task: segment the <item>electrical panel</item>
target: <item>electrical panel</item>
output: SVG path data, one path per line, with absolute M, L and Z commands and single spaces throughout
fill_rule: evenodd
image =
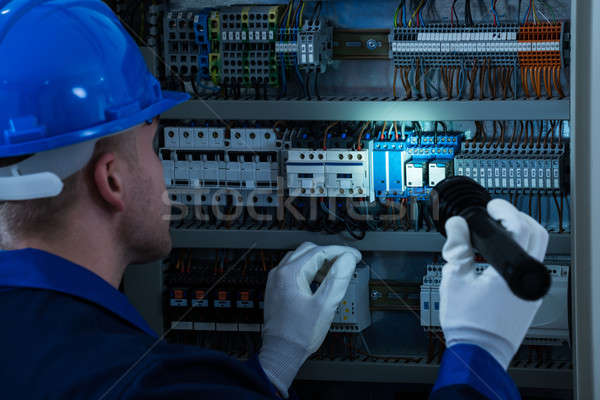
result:
M 397 369 L 398 365 L 418 368 L 439 364 L 444 347 L 439 325 L 440 241 L 429 201 L 432 189 L 447 177 L 458 174 L 476 180 L 495 198 L 503 198 L 544 226 L 550 234 L 549 261 L 553 284 L 513 363 L 527 379 L 516 382 L 521 387 L 555 387 L 563 376 L 561 387 L 571 388 L 572 359 L 569 350 L 568 291 L 571 221 L 571 131 L 570 116 L 572 37 L 570 1 L 489 2 L 381 1 L 369 8 L 360 2 L 211 2 L 210 9 L 179 0 L 152 6 L 129 22 L 155 54 L 153 71 L 164 89 L 188 91 L 192 101 L 162 115 L 157 148 L 174 214 L 172 227 L 175 249 L 163 264 L 163 325 L 169 341 L 200 345 L 245 358 L 260 348 L 265 277 L 285 252 L 307 240 L 320 244 L 344 244 L 360 248 L 370 268 L 359 266 L 324 344 L 304 368 L 310 370 L 312 361 L 326 364 L 318 378 L 327 381 L 352 381 L 357 373 L 363 381 L 381 382 L 377 367 Z M 254 247 L 241 265 L 226 273 L 243 247 Z M 413 374 L 397 378 L 409 383 L 415 380 Z M 420 383 L 434 383 L 420 376 Z M 478 272 L 487 267 L 478 262 Z

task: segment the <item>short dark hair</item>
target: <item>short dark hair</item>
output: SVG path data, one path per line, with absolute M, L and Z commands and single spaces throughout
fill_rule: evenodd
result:
M 86 179 L 92 179 L 92 168 L 100 157 L 108 152 L 113 152 L 126 155 L 127 161 L 137 161 L 137 153 L 134 136 L 129 131 L 101 139 L 96 143 L 92 157 L 85 167 L 71 176 L 63 180 L 63 189 L 59 195 L 55 197 L 20 201 L 0 201 L 0 249 L 8 250 L 14 248 L 14 242 L 32 235 L 40 237 L 53 234 L 63 228 L 65 213 L 75 205 L 79 195 L 83 189 L 82 185 Z M 0 159 L 0 167 L 10 166 L 31 156 L 32 155 L 23 156 Z

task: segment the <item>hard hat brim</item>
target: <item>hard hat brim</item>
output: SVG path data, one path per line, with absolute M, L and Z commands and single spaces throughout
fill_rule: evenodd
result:
M 162 98 L 153 104 L 131 115 L 94 126 L 85 129 L 62 134 L 24 143 L 19 143 L 8 145 L 0 146 L 0 158 L 12 157 L 37 153 L 75 144 L 86 141 L 101 138 L 115 133 L 124 131 L 155 117 L 164 112 L 188 100 L 190 97 L 187 93 L 171 91 L 162 91 Z

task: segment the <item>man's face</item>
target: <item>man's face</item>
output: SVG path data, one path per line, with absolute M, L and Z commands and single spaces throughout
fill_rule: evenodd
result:
M 163 172 L 162 164 L 155 151 L 153 145 L 158 126 L 158 121 L 156 118 L 152 124 L 144 124 L 134 129 L 135 141 L 137 154 L 136 167 L 129 176 L 131 191 L 128 190 L 126 211 L 123 223 L 124 237 L 128 243 L 134 263 L 145 263 L 167 256 L 171 250 L 171 241 L 169 231 L 169 221 L 166 217 L 170 212 L 170 204 L 167 196 L 162 196 L 166 190 Z

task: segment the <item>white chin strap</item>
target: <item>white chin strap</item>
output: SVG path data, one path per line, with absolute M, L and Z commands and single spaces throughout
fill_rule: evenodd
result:
M 13 201 L 28 200 L 58 196 L 63 188 L 63 180 L 80 170 L 89 162 L 93 154 L 96 140 L 92 140 L 39 153 L 16 164 L 0 169 L 0 201 Z

